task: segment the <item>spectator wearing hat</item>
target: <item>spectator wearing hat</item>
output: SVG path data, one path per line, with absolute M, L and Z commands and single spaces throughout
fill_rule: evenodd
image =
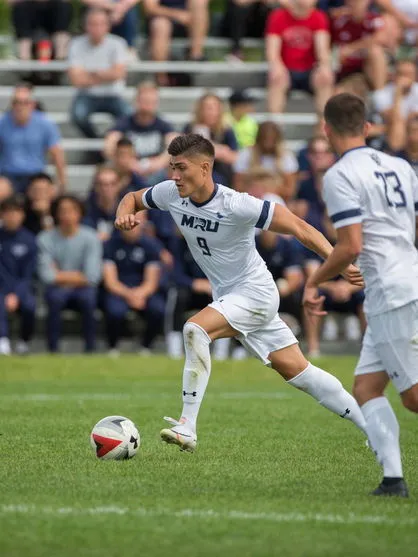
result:
M 66 195 L 57 199 L 53 209 L 53 215 L 56 225 L 53 229 L 41 233 L 38 237 L 39 256 L 38 261 L 38 275 L 41 283 L 45 289 L 45 297 L 48 308 L 47 325 L 47 336 L 48 348 L 50 352 L 57 352 L 61 333 L 61 311 L 67 308 L 77 310 L 82 314 L 83 326 L 83 334 L 86 352 L 91 352 L 95 350 L 96 330 L 96 323 L 94 311 L 97 306 L 97 287 L 102 275 L 102 245 L 95 231 L 88 227 L 81 224 L 84 208 L 79 199 L 73 196 Z
M 229 97 L 230 112 L 227 116 L 227 121 L 232 128 L 234 132 L 240 149 L 251 146 L 254 144 L 258 128 L 258 125 L 256 121 L 250 114 L 254 112 L 254 105 L 255 101 L 245 89 L 241 91 L 236 91 Z
M 32 87 L 27 84 L 20 84 L 15 87 L 11 103 L 11 109 L 0 118 L 0 173 L 11 181 L 15 191 L 25 191 L 32 176 L 44 171 L 49 156 L 52 160 L 56 169 L 56 177 L 58 186 L 61 191 L 65 188 L 66 180 L 66 167 L 64 153 L 60 141 L 60 134 L 56 125 L 44 114 L 36 109 L 36 103 L 32 93 Z
M 20 318 L 20 339 L 16 346 L 16 352 L 22 354 L 28 352 L 28 344 L 34 331 L 35 313 L 35 298 L 32 285 L 36 264 L 36 246 L 35 237 L 22 226 L 25 216 L 23 200 L 17 197 L 10 197 L 0 203 L 0 216 L 2 223 L 0 230 L 0 355 L 10 355 L 11 349 L 8 326 L 8 314 L 18 313 Z

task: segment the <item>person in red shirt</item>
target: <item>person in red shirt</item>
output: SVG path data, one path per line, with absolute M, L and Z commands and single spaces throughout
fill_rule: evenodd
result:
M 363 72 L 373 89 L 382 89 L 387 82 L 388 68 L 385 51 L 386 36 L 387 32 L 383 18 L 375 12 L 369 11 L 369 0 L 346 0 L 346 10 L 331 18 L 331 31 L 333 44 L 338 47 L 340 66 L 338 77 L 340 79 L 357 72 Z
M 271 112 L 282 112 L 285 107 L 287 92 L 291 89 L 304 90 L 314 94 L 318 113 L 321 113 L 326 102 L 331 95 L 334 80 L 331 65 L 331 59 L 329 25 L 327 17 L 324 13 L 314 8 L 317 0 L 293 0 L 292 4 L 286 9 L 275 10 L 270 14 L 266 28 L 266 57 L 269 64 L 268 89 L 268 107 Z

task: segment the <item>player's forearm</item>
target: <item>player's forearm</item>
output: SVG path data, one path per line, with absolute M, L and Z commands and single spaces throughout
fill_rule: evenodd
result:
M 116 214 L 116 218 L 123 217 L 123 216 L 136 213 L 138 211 L 146 209 L 139 201 L 139 195 L 145 190 L 141 190 L 138 192 L 130 192 L 125 195 L 120 202 L 117 209 Z
M 308 283 L 312 286 L 318 286 L 341 274 L 358 256 L 358 252 L 349 246 L 337 244 L 330 255 L 326 260 L 311 276 L 308 280 Z
M 326 239 L 324 235 L 315 228 L 304 221 L 301 221 L 298 229 L 295 234 L 296 238 L 306 247 L 320 256 L 321 258 L 326 259 L 329 257 L 333 250 L 333 248 L 329 241 Z

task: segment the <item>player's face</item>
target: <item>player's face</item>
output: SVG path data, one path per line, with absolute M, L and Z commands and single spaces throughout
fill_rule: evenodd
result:
M 23 210 L 19 209 L 10 209 L 3 212 L 2 217 L 2 224 L 5 230 L 11 231 L 15 231 L 19 229 L 22 225 L 24 220 L 25 214 Z
M 180 197 L 190 197 L 204 184 L 208 176 L 209 165 L 207 161 L 202 160 L 198 158 L 188 159 L 183 156 L 176 157 L 172 157 L 170 162 L 171 174 L 171 179 L 175 181 Z

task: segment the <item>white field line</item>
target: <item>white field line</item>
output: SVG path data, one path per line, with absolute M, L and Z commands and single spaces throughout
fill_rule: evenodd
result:
M 155 398 L 155 393 L 149 393 L 128 394 L 124 393 L 76 393 L 62 394 L 40 393 L 27 393 L 25 394 L 6 394 L 0 395 L 0 400 L 18 402 L 46 402 L 67 401 L 122 400 L 133 400 L 148 399 L 151 397 Z M 207 395 L 210 398 L 214 398 L 231 400 L 248 399 L 267 399 L 282 400 L 291 398 L 290 394 L 279 392 L 245 392 L 225 392 L 217 394 L 211 393 Z M 173 398 L 172 393 L 162 392 L 157 395 L 160 398 Z
M 418 525 L 418 518 L 409 518 L 405 519 L 381 515 L 359 515 L 354 513 L 340 514 L 305 513 L 261 513 L 238 511 L 219 511 L 208 509 L 183 509 L 179 510 L 163 509 L 131 508 L 115 506 L 102 506 L 85 508 L 79 507 L 41 507 L 33 505 L 0 505 L 0 515 L 32 515 L 37 516 L 44 515 L 49 517 L 101 515 L 117 515 L 141 517 L 158 517 L 185 518 L 209 520 L 221 520 L 230 519 L 240 521 L 259 521 L 279 523 L 322 523 L 348 525 L 355 524 L 370 524 L 399 526 L 404 525 Z

